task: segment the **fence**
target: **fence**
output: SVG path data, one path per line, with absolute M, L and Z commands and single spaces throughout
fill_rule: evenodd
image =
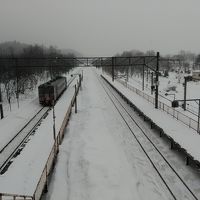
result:
M 168 114 L 172 116 L 176 119 L 180 121 L 194 130 L 197 131 L 198 127 L 198 122 L 195 120 L 180 112 L 171 107 L 160 101 L 158 101 L 158 109 L 165 111 Z M 155 104 L 155 98 L 145 93 L 129 84 L 124 81 L 117 79 L 117 81 L 129 89 L 145 99 L 149 102 L 153 104 Z
M 62 140 L 63 140 L 65 128 L 67 125 L 71 114 L 72 108 L 75 103 L 79 90 L 79 89 L 81 85 L 81 80 L 83 79 L 79 79 L 75 92 L 72 98 L 70 106 L 68 108 L 64 118 L 58 134 L 56 138 L 53 146 L 50 153 L 46 163 L 39 180 L 34 193 L 32 196 L 22 195 L 16 194 L 12 194 L 0 193 L 0 200 L 40 200 L 41 197 L 43 193 L 43 191 L 47 191 L 48 189 L 48 177 L 50 174 L 54 166 L 58 152 L 59 148 L 59 144 L 61 144 Z

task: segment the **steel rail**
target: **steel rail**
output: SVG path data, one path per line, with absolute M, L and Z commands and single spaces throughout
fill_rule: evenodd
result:
M 27 138 L 31 135 L 34 130 L 38 125 L 44 117 L 49 111 L 52 108 L 48 108 L 44 113 L 39 119 L 36 123 L 34 123 L 32 127 L 19 143 L 13 150 L 12 149 L 10 155 L 4 160 L 0 167 L 0 174 L 3 171 L 9 162 L 13 157 L 22 145 L 26 142 Z M 14 137 L 0 150 L 0 154 L 1 154 L 5 151 L 8 146 L 12 144 L 12 143 L 20 134 L 26 128 L 30 125 L 33 120 L 47 107 L 43 107 L 20 129 Z M 67 83 L 67 87 L 74 81 L 75 77 L 75 76 L 70 79 L 68 85 Z
M 6 149 L 8 145 L 22 132 L 32 121 L 44 108 L 45 107 L 41 108 L 28 122 L 17 132 L 17 134 L 4 146 L 0 151 L 1 154 L 5 149 L 5 147 Z
M 23 138 L 23 139 L 20 140 L 14 149 L 10 150 L 12 152 L 10 152 L 8 157 L 4 160 L 0 167 L 0 173 L 2 173 L 2 172 L 9 162 L 13 157 L 15 154 L 19 149 L 26 141 L 28 138 L 32 133 L 41 121 L 46 115 L 49 112 L 50 108 L 48 108 L 40 117 L 38 121 L 37 119 L 37 122 L 33 124 L 33 125 Z M 43 108 L 41 109 L 40 110 L 40 111 L 36 113 L 32 119 L 27 123 L 21 131 L 17 133 L 18 134 L 14 136 L 6 145 L 1 152 L 2 154 L 6 149 L 7 147 L 8 149 L 10 144 L 11 146 L 13 141 L 14 143 L 14 141 L 19 134 L 22 133 L 23 130 L 29 125 L 30 125 L 33 120 L 42 112 L 44 108 Z
M 162 180 L 163 182 L 166 186 L 173 197 L 175 199 L 177 199 L 175 195 L 170 188 L 164 179 L 164 178 L 155 165 L 153 161 L 150 157 L 145 149 L 137 137 L 134 133 L 130 126 L 122 114 L 119 109 L 109 93 L 110 93 L 112 94 L 112 95 L 118 102 L 123 109 L 128 115 L 135 124 L 141 131 L 148 141 L 150 142 L 157 152 L 158 152 L 165 162 L 176 175 L 183 184 L 187 189 L 193 197 L 194 199 L 198 200 L 198 199 L 194 193 L 191 190 L 188 186 L 176 171 L 167 160 L 164 156 L 155 145 L 151 140 L 146 134 L 145 132 L 136 121 L 122 104 L 118 98 L 113 93 L 114 88 L 111 92 L 111 89 L 109 89 L 113 86 L 110 86 L 110 88 L 107 86 L 106 86 L 110 92 L 108 93 L 102 83 L 101 84 L 102 86 L 112 102 L 121 116 L 131 132 L 142 149 L 155 169 Z M 104 81 L 106 82 L 105 79 Z M 108 83 L 106 84 L 109 85 Z

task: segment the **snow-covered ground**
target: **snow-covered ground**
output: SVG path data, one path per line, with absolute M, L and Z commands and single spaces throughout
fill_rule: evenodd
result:
M 78 96 L 78 113 L 73 116 L 66 131 L 66 135 L 60 148 L 57 165 L 51 178 L 51 182 L 49 186 L 49 191 L 43 199 L 53 200 L 57 199 L 62 200 L 103 200 L 117 200 L 148 199 L 157 200 L 172 199 L 165 186 L 137 143 L 134 139 L 126 125 L 110 100 L 103 89 L 91 68 L 86 68 L 84 72 L 84 76 L 83 87 Z
M 140 200 L 158 200 L 173 199 L 166 187 L 132 135 L 125 123 L 108 97 L 95 74 L 94 69 L 90 67 L 84 69 L 84 76 L 81 90 L 78 96 L 78 113 L 72 115 L 69 125 L 66 130 L 65 137 L 60 148 L 56 166 L 49 183 L 48 192 L 43 198 L 43 200 L 67 199 L 68 200 L 103 200 L 130 200 L 135 199 Z M 25 147 L 19 156 L 16 157 L 6 173 L 0 177 L 0 192 L 17 193 L 26 195 L 32 195 L 45 164 L 53 143 L 52 111 L 45 119 Z M 169 120 L 166 113 L 160 114 L 161 111 L 155 110 L 152 105 L 120 84 L 115 82 L 116 86 L 143 109 L 155 120 L 161 122 L 165 122 L 164 130 L 169 131 L 171 135 L 187 146 L 189 151 L 193 152 L 197 159 L 200 159 L 198 148 L 200 144 L 199 136 L 190 129 L 173 119 Z M 56 130 L 58 131 L 64 116 L 67 107 L 70 102 L 70 98 L 74 91 L 74 88 L 67 90 L 56 105 Z M 190 134 L 196 136 L 190 138 Z M 174 121 L 178 124 L 173 125 Z
M 35 98 L 34 100 L 26 102 L 24 102 L 23 106 L 22 106 L 18 109 L 12 111 L 12 115 L 11 113 L 1 120 L 0 121 L 0 149 L 1 149 L 11 140 L 32 117 L 43 107 L 39 104 L 39 102 L 38 98 Z
M 148 117 L 156 124 L 169 136 L 183 148 L 195 159 L 199 161 L 200 161 L 199 147 L 200 145 L 200 138 L 199 134 L 195 131 L 165 112 L 161 110 L 155 109 L 153 105 L 137 94 L 133 92 L 118 82 L 116 81 L 112 82 L 112 80 L 110 76 L 104 74 L 104 77 L 109 81 L 131 101 L 137 107 Z
M 179 99 L 180 100 L 184 99 L 184 89 L 183 85 L 184 81 L 184 76 L 189 75 L 187 74 L 178 74 L 174 72 L 169 72 L 169 77 L 159 77 L 159 91 L 160 97 L 159 95 L 159 100 L 168 105 L 171 106 L 171 101 L 173 101 L 175 96 L 175 99 Z M 187 99 L 191 99 L 200 98 L 200 87 L 200 81 L 192 81 L 187 83 Z M 142 77 L 138 75 L 134 75 L 128 79 L 129 83 L 130 84 L 134 86 L 136 88 L 142 90 Z M 151 84 L 151 75 L 150 73 L 148 80 L 147 82 L 147 77 L 145 76 L 144 92 L 145 92 L 150 95 L 151 95 L 151 90 L 150 92 Z M 195 113 L 197 116 L 198 112 L 198 104 L 194 102 L 187 102 L 187 108 L 191 111 Z M 179 111 L 193 118 L 196 118 L 196 116 L 192 116 L 190 112 L 184 111 L 181 107 L 176 109 L 180 110 Z M 168 91 L 169 88 L 175 86 L 177 90 L 173 91 Z M 167 96 L 166 97 L 166 93 L 171 94 Z
M 46 118 L 42 122 L 33 135 L 31 135 L 28 142 L 25 147 L 17 157 L 13 159 L 13 162 L 8 169 L 5 174 L 0 176 L 0 193 L 16 194 L 23 195 L 33 196 L 34 193 L 39 180 L 44 169 L 48 158 L 51 151 L 54 143 L 53 130 L 53 111 L 51 110 Z M 69 105 L 71 105 L 71 99 L 75 92 L 74 85 L 78 81 L 75 79 L 73 83 L 63 94 L 58 101 L 55 106 L 55 113 L 56 119 L 55 123 L 56 127 L 56 134 L 58 134 L 63 121 L 65 115 L 68 109 Z
M 33 92 L 28 96 L 22 100 L 20 101 L 20 105 L 19 109 L 17 106 L 17 102 L 13 103 L 12 109 L 10 112 L 8 109 L 9 106 L 5 103 L 4 105 L 6 109 L 4 109 L 5 113 L 4 112 L 5 116 L 1 121 L 0 119 L 0 149 L 4 147 L 4 146 L 13 136 L 17 134 L 18 130 L 19 132 L 23 126 L 43 107 L 39 104 L 38 95 L 38 91 L 37 86 Z M 69 72 L 71 73 L 66 76 L 69 81 L 71 79 L 70 74 L 73 73 L 75 73 L 81 69 L 79 68 L 75 68 Z
M 36 103 L 38 96 L 38 86 L 41 84 L 50 80 L 50 76 L 47 76 L 45 72 L 42 77 L 37 77 L 38 81 L 37 85 L 32 89 L 34 90 L 29 90 L 25 91 L 25 94 L 20 94 L 19 97 L 19 108 L 18 105 L 17 100 L 12 95 L 11 102 L 11 109 L 10 111 L 10 107 L 6 98 L 5 90 L 3 86 L 3 84 L 0 84 L 2 92 L 3 103 L 3 107 L 4 113 L 5 118 L 11 115 L 12 116 L 16 113 L 20 113 L 22 109 L 23 111 L 25 106 L 29 104 L 30 104 L 30 107 L 33 102 L 34 100 Z M 69 80 L 70 78 L 70 74 L 77 72 L 80 69 L 78 68 L 73 68 L 65 74 L 62 75 L 68 78 L 66 79 Z
M 24 156 L 20 156 L 13 160 L 13 162 L 9 168 L 9 174 L 8 171 L 3 175 L 0 176 L 0 192 L 4 192 L 20 194 L 30 194 L 32 192 L 34 184 L 37 184 L 37 182 L 31 182 L 32 178 L 37 181 L 37 179 L 39 176 L 40 170 L 35 170 L 37 169 L 33 167 L 38 165 L 43 166 L 43 162 L 45 162 L 44 156 L 50 154 L 49 150 L 52 146 L 51 142 L 47 143 L 47 149 L 43 148 L 39 149 L 39 144 L 44 145 L 45 137 L 42 133 L 41 136 L 42 138 L 38 137 L 31 137 L 34 141 L 29 141 L 26 147 L 30 145 L 32 149 L 27 150 L 27 149 L 22 151 Z M 5 112 L 5 116 L 0 122 L 0 149 L 2 149 L 8 141 L 14 137 L 17 133 L 42 107 L 39 103 L 37 95 L 37 88 L 30 96 L 20 101 L 20 105 L 19 109 L 17 106 L 11 111 Z M 68 100 L 67 97 L 71 90 L 71 94 L 74 94 L 74 89 L 72 85 L 70 90 L 69 87 L 63 96 L 59 101 L 57 112 L 61 114 L 57 118 L 57 122 L 58 128 L 63 119 L 63 113 L 65 114 L 67 107 L 67 102 L 71 103 L 70 95 Z M 49 131 L 52 132 L 52 112 L 50 112 L 48 117 L 49 121 L 46 125 L 47 128 L 43 129 L 43 132 L 49 135 Z M 74 68 L 67 76 L 68 80 L 72 79 L 71 78 L 70 74 L 79 72 L 80 68 Z M 34 168 L 34 171 L 37 175 L 32 174 L 32 177 L 30 177 L 30 172 Z M 40 159 L 37 159 L 37 155 L 41 155 Z M 29 154 L 32 153 L 31 155 L 36 156 L 34 159 Z M 50 139 L 52 139 L 53 134 L 50 134 L 51 135 Z M 44 161 L 40 163 L 41 159 Z M 68 101 L 62 100 L 63 98 Z M 22 167 L 24 163 L 25 167 Z M 30 181 L 25 181 L 28 179 Z M 23 184 L 25 184 L 24 189 Z M 17 169 L 15 166 L 16 163 Z M 36 162 L 33 160 L 37 160 Z M 44 152 L 41 151 L 44 150 Z

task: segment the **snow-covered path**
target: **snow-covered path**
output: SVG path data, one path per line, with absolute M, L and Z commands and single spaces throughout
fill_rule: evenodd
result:
M 139 199 L 157 200 L 172 199 L 169 193 L 154 169 L 138 145 L 108 97 L 100 84 L 94 72 L 91 68 L 85 68 L 84 75 L 83 87 L 78 96 L 78 113 L 73 115 L 69 125 L 66 131 L 66 135 L 60 148 L 60 152 L 58 157 L 58 161 L 49 186 L 49 191 L 43 199 L 53 200 L 57 199 L 62 200 L 109 200 L 126 200 Z

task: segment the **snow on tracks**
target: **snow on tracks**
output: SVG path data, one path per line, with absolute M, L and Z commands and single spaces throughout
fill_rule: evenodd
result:
M 40 198 L 48 177 L 48 175 L 51 170 L 54 158 L 58 150 L 58 146 L 61 141 L 62 137 L 61 129 L 63 131 L 70 115 L 71 110 L 74 98 L 75 92 L 74 86 L 72 86 L 77 79 L 75 79 L 73 83 L 68 88 L 61 97 L 55 106 L 56 122 L 56 140 L 54 144 L 53 129 L 53 114 L 52 109 L 46 118 L 38 128 L 36 134 L 37 132 L 37 137 L 32 137 L 29 142 L 18 157 L 16 158 L 14 163 L 10 166 L 9 170 L 5 174 L 0 177 L 0 194 L 18 194 L 26 196 L 31 196 L 36 199 L 36 200 Z

